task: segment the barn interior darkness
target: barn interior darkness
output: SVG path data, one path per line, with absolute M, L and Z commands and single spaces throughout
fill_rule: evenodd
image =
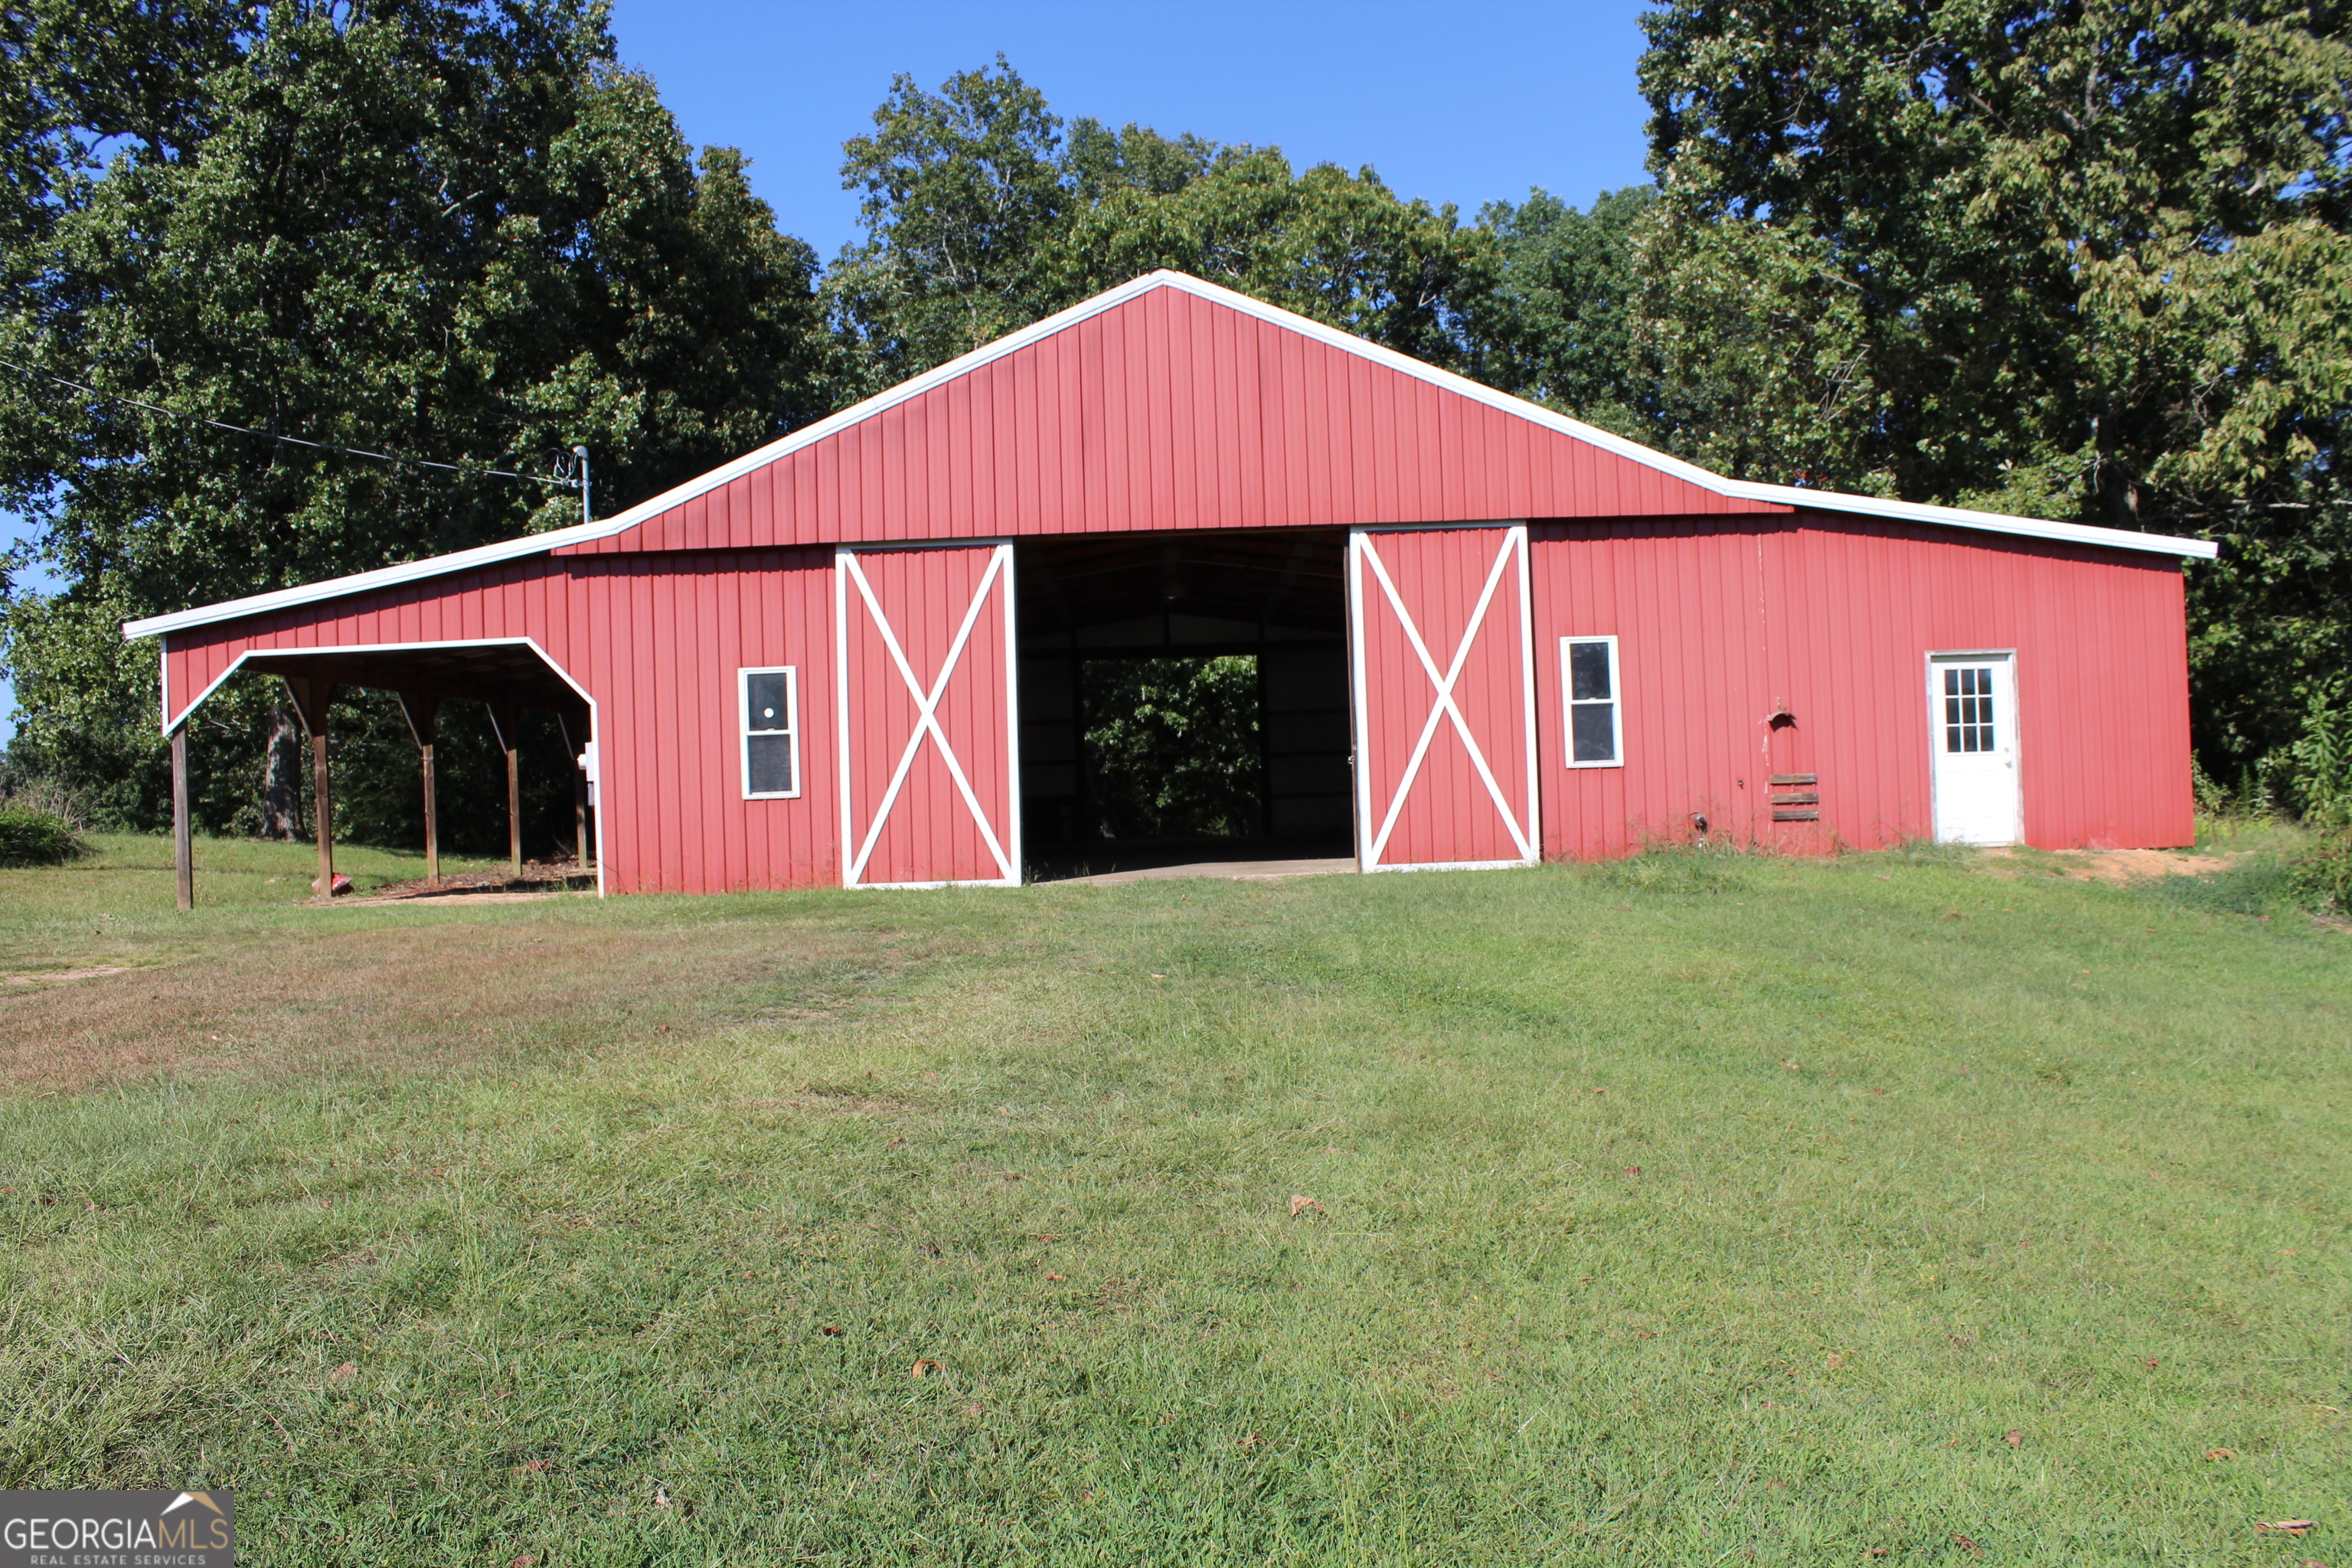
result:
M 1032 863 L 1041 875 L 1096 872 L 1201 858 L 1238 858 L 1349 855 L 1353 847 L 1342 530 L 1270 530 L 1147 536 L 1097 535 L 1020 542 L 1015 558 L 1024 834 Z

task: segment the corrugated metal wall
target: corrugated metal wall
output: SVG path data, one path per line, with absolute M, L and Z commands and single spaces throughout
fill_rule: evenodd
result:
M 175 714 L 251 647 L 319 647 L 529 637 L 595 701 L 602 770 L 599 826 L 610 890 L 701 892 L 837 882 L 839 821 L 834 703 L 832 552 L 772 551 L 562 562 L 530 560 L 372 595 L 173 634 L 166 639 L 167 686 Z M 796 799 L 742 799 L 736 671 L 776 665 L 798 668 L 801 794 Z
M 586 553 L 1188 529 L 1362 525 L 1555 517 L 1787 513 L 1771 503 L 1734 501 L 1652 468 L 1179 289 L 1160 289 L 1113 308 L 603 541 L 566 548 Z
M 1925 658 L 1929 651 L 2016 648 L 2021 776 L 2027 842 L 2041 847 L 2173 846 L 2193 841 L 2183 581 L 2177 561 L 2020 539 L 1976 538 L 1950 530 L 1809 513 L 1788 521 L 1547 524 L 1535 530 L 1533 569 L 1545 848 L 1550 856 L 1606 857 L 1693 836 L 1693 813 L 1704 813 L 1714 834 L 1793 849 L 1883 846 L 1934 833 Z M 1566 769 L 1558 646 L 1561 637 L 1618 636 L 1626 765 L 1618 769 Z M 1774 824 L 1765 781 L 1773 773 L 1818 773 L 1819 824 Z

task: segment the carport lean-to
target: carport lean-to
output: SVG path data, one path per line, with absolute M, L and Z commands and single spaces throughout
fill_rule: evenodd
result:
M 399 691 L 425 747 L 437 701 L 554 710 L 579 756 L 583 850 L 592 828 L 600 891 L 1015 883 L 1101 841 L 1086 763 L 1087 668 L 1248 656 L 1255 671 L 1255 826 L 1268 844 L 1349 844 L 1362 870 L 1509 866 L 1697 836 L 1809 853 L 1922 838 L 2121 847 L 2179 845 L 2191 837 L 2183 561 L 2215 553 L 2204 542 L 1727 479 L 1202 279 L 1160 271 L 1045 319 L 607 520 L 130 624 L 125 635 L 162 638 L 165 733 L 234 668 L 287 675 L 321 760 L 326 692 L 340 684 Z
M 183 711 L 170 731 L 175 868 L 179 908 L 192 908 L 194 898 L 184 718 L 222 680 L 241 670 L 278 676 L 310 742 L 318 890 L 327 896 L 333 889 L 333 811 L 329 744 L 331 703 L 341 688 L 372 689 L 394 693 L 419 751 L 427 884 L 440 880 L 438 804 L 436 773 L 436 723 L 441 707 L 450 701 L 478 701 L 485 706 L 505 765 L 509 877 L 521 875 L 520 725 L 523 711 L 541 711 L 555 716 L 577 766 L 573 788 L 576 856 L 583 870 L 592 865 L 589 767 L 593 765 L 593 703 L 526 638 L 247 650 Z

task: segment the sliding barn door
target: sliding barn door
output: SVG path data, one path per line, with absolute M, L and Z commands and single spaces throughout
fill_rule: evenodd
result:
M 1018 885 L 1021 872 L 1012 548 L 1009 543 L 936 548 L 840 550 L 836 556 L 838 700 L 844 811 L 843 878 L 845 886 Z
M 1538 858 L 1534 693 L 1527 533 L 1524 525 L 1356 531 L 1350 536 L 1349 568 L 1360 859 L 1364 870 L 1526 864 Z

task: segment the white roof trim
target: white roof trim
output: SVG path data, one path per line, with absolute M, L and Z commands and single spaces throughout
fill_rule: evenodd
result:
M 2217 558 L 2219 546 L 2211 541 L 2049 521 L 1945 506 L 1895 500 L 1750 481 L 1717 481 L 1727 493 L 1750 500 L 1778 501 L 1801 509 L 1863 513 L 1889 520 L 1916 521 L 2071 542 L 2204 559 Z
M 1848 512 L 2165 554 L 2212 559 L 2218 547 L 2208 542 L 1732 479 L 1307 318 L 1182 273 L 1164 269 L 1147 274 L 1032 324 L 604 520 L 127 623 L 123 636 L 133 639 L 415 582 L 613 537 L 753 470 L 823 440 L 1025 347 L 1159 288 L 1179 289 L 1574 438 L 1727 499 Z

